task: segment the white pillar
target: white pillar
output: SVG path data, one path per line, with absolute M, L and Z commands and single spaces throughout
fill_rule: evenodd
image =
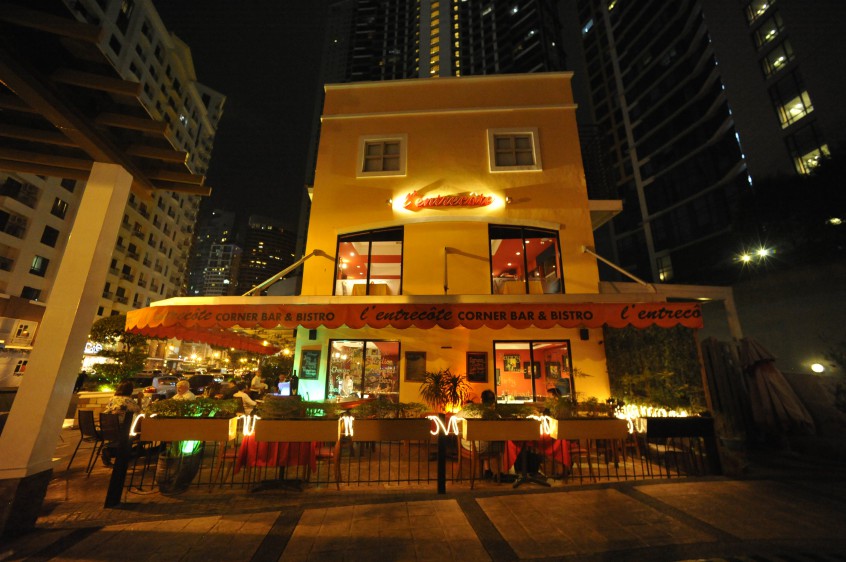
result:
M 41 474 L 40 481 L 49 481 L 53 458 L 80 365 L 82 354 L 99 303 L 133 178 L 119 165 L 95 163 L 88 180 L 57 273 L 27 366 L 0 440 L 0 502 L 12 501 L 11 493 L 18 495 L 18 487 L 13 483 Z M 37 498 L 30 497 L 28 501 L 40 507 L 44 494 Z M 16 522 L 5 523 L 0 515 L 0 531 Z M 28 493 L 35 492 L 30 485 Z M 5 514 L 13 519 L 15 514 Z

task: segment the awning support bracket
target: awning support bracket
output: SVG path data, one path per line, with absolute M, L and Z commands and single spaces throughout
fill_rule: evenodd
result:
M 255 294 L 260 292 L 267 287 L 273 284 L 296 269 L 311 257 L 318 256 L 326 258 L 334 262 L 336 258 L 319 249 L 316 249 L 309 254 L 298 260 L 288 267 L 277 273 L 263 282 L 246 292 L 241 296 L 252 296 Z

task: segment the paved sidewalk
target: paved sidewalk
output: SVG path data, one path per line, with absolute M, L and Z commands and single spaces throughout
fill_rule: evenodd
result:
M 77 459 L 71 472 L 63 472 L 66 462 L 59 464 L 36 531 L 0 546 L 0 561 L 20 560 L 307 561 L 333 560 L 425 561 L 596 560 L 846 560 L 846 466 L 808 461 L 797 457 L 775 456 L 752 466 L 743 480 L 718 478 L 543 488 L 526 485 L 514 491 L 509 485 L 486 485 L 471 491 L 467 485 L 449 485 L 447 495 L 436 495 L 434 486 L 406 487 L 363 486 L 346 489 L 308 489 L 303 492 L 268 490 L 260 492 L 196 490 L 172 498 L 154 494 L 131 497 L 117 509 L 103 509 L 108 471 L 100 466 L 86 479 L 83 460 Z

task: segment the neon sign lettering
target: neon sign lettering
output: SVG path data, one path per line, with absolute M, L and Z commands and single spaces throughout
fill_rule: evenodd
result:
M 441 195 L 430 197 L 421 197 L 416 190 L 405 196 L 404 208 L 411 211 L 415 211 L 428 208 L 457 207 L 484 207 L 492 204 L 493 200 L 492 196 L 473 193 L 465 194 L 445 195 Z

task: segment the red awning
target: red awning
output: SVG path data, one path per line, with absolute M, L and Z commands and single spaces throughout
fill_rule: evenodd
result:
M 159 337 L 177 337 L 190 340 L 200 336 L 217 334 L 230 338 L 237 338 L 239 342 L 230 346 L 243 348 L 245 342 L 263 348 L 257 340 L 217 330 L 266 328 L 294 329 L 300 326 L 307 329 L 322 327 L 333 329 L 343 326 L 355 329 L 391 327 L 401 329 L 414 327 L 419 329 L 464 327 L 470 329 L 482 328 L 501 329 L 507 327 L 522 329 L 533 326 L 539 328 L 597 328 L 605 325 L 617 328 L 628 326 L 643 328 L 653 325 L 666 328 L 680 325 L 690 328 L 702 328 L 701 306 L 697 303 L 652 303 L 492 304 L 441 303 L 437 304 L 234 304 L 162 305 L 127 312 L 127 331 Z

